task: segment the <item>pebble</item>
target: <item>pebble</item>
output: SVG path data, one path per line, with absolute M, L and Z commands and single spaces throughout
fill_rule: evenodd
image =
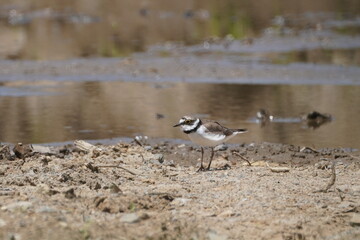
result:
M 149 215 L 145 213 L 141 215 L 139 215 L 136 213 L 130 213 L 128 214 L 124 214 L 120 219 L 121 222 L 130 223 L 136 223 L 142 220 L 148 219 L 149 217 Z
M 126 214 L 121 217 L 120 220 L 121 222 L 130 223 L 134 223 L 139 221 L 139 216 L 135 213 L 129 213 L 131 214 Z
M 351 216 L 353 217 L 350 219 L 350 225 L 355 226 L 360 226 L 360 213 L 355 213 Z
M 0 219 L 0 228 L 5 226 L 6 224 L 6 222 L 2 219 Z
M 183 198 L 175 198 L 171 203 L 171 205 L 176 206 L 183 206 L 187 204 L 187 203 L 191 201 L 191 199 Z
M 154 153 L 153 158 L 159 162 L 159 163 L 163 163 L 164 161 L 164 155 L 162 154 L 155 154 Z
M 218 233 L 211 231 L 207 234 L 209 240 L 227 240 L 228 238 L 227 236 L 218 234 Z
M 143 147 L 145 148 L 144 149 L 148 151 L 152 150 L 152 147 L 148 145 L 147 145 Z
M 65 198 L 70 199 L 76 198 L 75 191 L 73 188 L 70 189 L 64 192 L 64 194 Z
M 216 146 L 214 149 L 214 151 L 224 151 L 228 149 L 228 147 L 224 144 L 223 144 Z

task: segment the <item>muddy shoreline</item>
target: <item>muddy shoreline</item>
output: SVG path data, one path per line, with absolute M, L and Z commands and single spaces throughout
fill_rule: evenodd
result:
M 182 239 L 358 239 L 360 235 L 360 185 L 358 179 L 360 171 L 360 152 L 349 152 L 342 149 L 315 149 L 299 146 L 267 143 L 235 145 L 221 148 L 216 152 L 212 171 L 196 172 L 196 166 L 199 162 L 200 153 L 198 147 L 180 143 L 164 142 L 141 146 L 133 142 L 120 142 L 109 145 L 96 145 L 96 150 L 84 151 L 72 145 L 54 146 L 45 151 L 22 156 L 24 159 L 0 159 L 0 212 L 0 236 L 4 239 Z M 334 161 L 335 165 L 334 174 L 331 167 Z
M 120 81 L 162 83 L 182 82 L 197 83 L 275 84 L 293 84 L 298 85 L 307 84 L 314 85 L 319 84 L 342 85 L 359 85 L 358 75 L 360 71 L 358 67 L 354 66 L 317 65 L 297 63 L 282 65 L 277 65 L 259 62 L 254 58 L 242 60 L 242 56 L 238 56 L 229 61 L 229 56 L 225 54 L 210 53 L 203 56 L 192 56 L 170 52 L 171 57 L 163 57 L 156 54 L 135 54 L 131 57 L 103 59 L 83 59 L 60 61 L 0 61 L 0 81 L 3 85 L 8 87 L 31 84 L 38 86 L 54 83 L 104 81 Z

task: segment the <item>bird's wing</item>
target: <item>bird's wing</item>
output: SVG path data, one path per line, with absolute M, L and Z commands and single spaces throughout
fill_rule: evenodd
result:
M 203 123 L 203 125 L 206 129 L 205 132 L 209 134 L 218 135 L 223 135 L 228 136 L 232 134 L 232 131 L 229 129 L 221 125 L 220 123 L 216 122 L 212 122 L 208 121 L 208 122 Z

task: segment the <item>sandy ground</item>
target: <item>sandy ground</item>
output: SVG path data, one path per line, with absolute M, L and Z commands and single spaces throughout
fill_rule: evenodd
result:
M 8 147 L 0 146 L 0 239 L 214 239 L 360 239 L 360 152 L 346 152 L 341 149 L 325 149 L 317 150 L 298 146 L 264 143 L 225 147 L 216 152 L 211 171 L 196 172 L 200 154 L 199 149 L 189 145 L 164 142 L 141 147 L 135 143 L 119 143 L 115 145 L 98 145 L 96 150 L 87 152 L 79 150 L 72 145 L 57 147 L 50 150 L 38 147 L 28 151 L 24 151 L 24 145 L 16 149 L 17 157 L 8 154 Z M 333 173 L 332 162 L 335 167 Z

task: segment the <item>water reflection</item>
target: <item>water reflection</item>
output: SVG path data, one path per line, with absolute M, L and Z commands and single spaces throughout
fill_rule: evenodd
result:
M 177 83 L 168 84 L 164 87 L 148 83 L 114 82 L 88 82 L 78 83 L 63 82 L 57 88 L 57 94 L 47 95 L 17 96 L 0 96 L 0 141 L 33 143 L 67 141 L 77 139 L 100 139 L 118 137 L 132 137 L 136 135 L 146 135 L 152 137 L 187 139 L 181 132 L 171 127 L 181 115 L 194 114 L 217 120 L 230 127 L 238 127 L 250 129 L 250 133 L 232 140 L 233 143 L 266 141 L 305 145 L 315 147 L 360 147 L 360 137 L 356 130 L 360 119 L 360 111 L 358 107 L 360 100 L 360 87 L 349 86 L 255 85 L 211 84 Z M 261 107 L 268 109 L 273 115 L 288 118 L 305 114 L 315 110 L 332 114 L 335 120 L 316 129 L 309 128 L 298 122 L 273 122 L 262 128 L 250 120 Z M 42 92 L 53 93 L 54 88 L 42 88 Z
M 323 125 L 329 123 L 333 120 L 333 117 L 329 114 L 324 113 L 320 113 L 316 111 L 311 112 L 300 116 L 294 117 L 283 118 L 278 116 L 271 115 L 268 111 L 264 109 L 260 109 L 256 114 L 256 115 L 257 116 L 250 120 L 260 124 L 261 127 L 264 127 L 272 123 L 300 123 L 305 127 L 314 129 L 318 128 Z

